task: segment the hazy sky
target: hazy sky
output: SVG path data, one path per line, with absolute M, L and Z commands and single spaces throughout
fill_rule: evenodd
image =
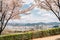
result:
M 20 20 L 17 21 L 17 19 L 12 21 L 16 22 L 27 23 L 29 23 L 33 22 L 31 23 L 36 22 L 58 22 L 58 20 L 54 14 L 52 12 L 41 9 L 40 9 L 36 7 L 34 9 L 29 12 L 30 13 L 32 14 L 26 15 L 20 15 L 22 16 Z M 24 6 L 21 8 L 22 10 L 29 7 L 31 4 L 34 4 L 34 0 L 24 0 L 22 1 L 26 2 Z

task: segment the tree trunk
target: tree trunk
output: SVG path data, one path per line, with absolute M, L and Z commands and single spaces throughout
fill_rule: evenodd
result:
M 1 36 L 1 31 L 0 34 Z
M 0 32 L 0 36 L 2 32 L 2 31 L 1 29 Z
M 60 22 L 60 17 L 58 18 L 59 20 Z

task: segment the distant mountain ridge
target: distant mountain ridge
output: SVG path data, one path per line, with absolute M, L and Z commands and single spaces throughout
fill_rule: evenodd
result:
M 50 22 L 48 23 L 40 22 L 38 23 L 9 23 L 6 25 L 15 26 L 30 26 L 41 25 L 59 25 L 60 23 L 60 22 Z

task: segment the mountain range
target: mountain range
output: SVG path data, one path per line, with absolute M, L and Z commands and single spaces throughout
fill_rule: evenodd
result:
M 40 22 L 38 23 L 9 23 L 6 25 L 15 26 L 33 26 L 38 25 L 36 26 L 41 25 L 59 25 L 60 23 L 60 22 L 52 22 L 46 23 Z

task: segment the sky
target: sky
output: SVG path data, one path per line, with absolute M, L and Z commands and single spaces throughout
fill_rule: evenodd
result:
M 37 22 L 59 22 L 56 16 L 51 11 L 46 11 L 47 10 L 41 9 L 36 7 L 33 9 L 29 13 L 32 13 L 28 15 L 24 15 L 22 14 L 20 15 L 21 16 L 21 19 L 19 19 L 19 20 L 18 19 L 10 21 L 11 22 L 13 21 L 13 22 L 19 22 L 19 23 L 37 23 Z M 25 2 L 25 5 L 21 8 L 22 11 L 23 9 L 28 8 L 30 5 L 35 4 L 34 0 L 23 0 Z M 17 21 L 18 20 L 18 21 Z

